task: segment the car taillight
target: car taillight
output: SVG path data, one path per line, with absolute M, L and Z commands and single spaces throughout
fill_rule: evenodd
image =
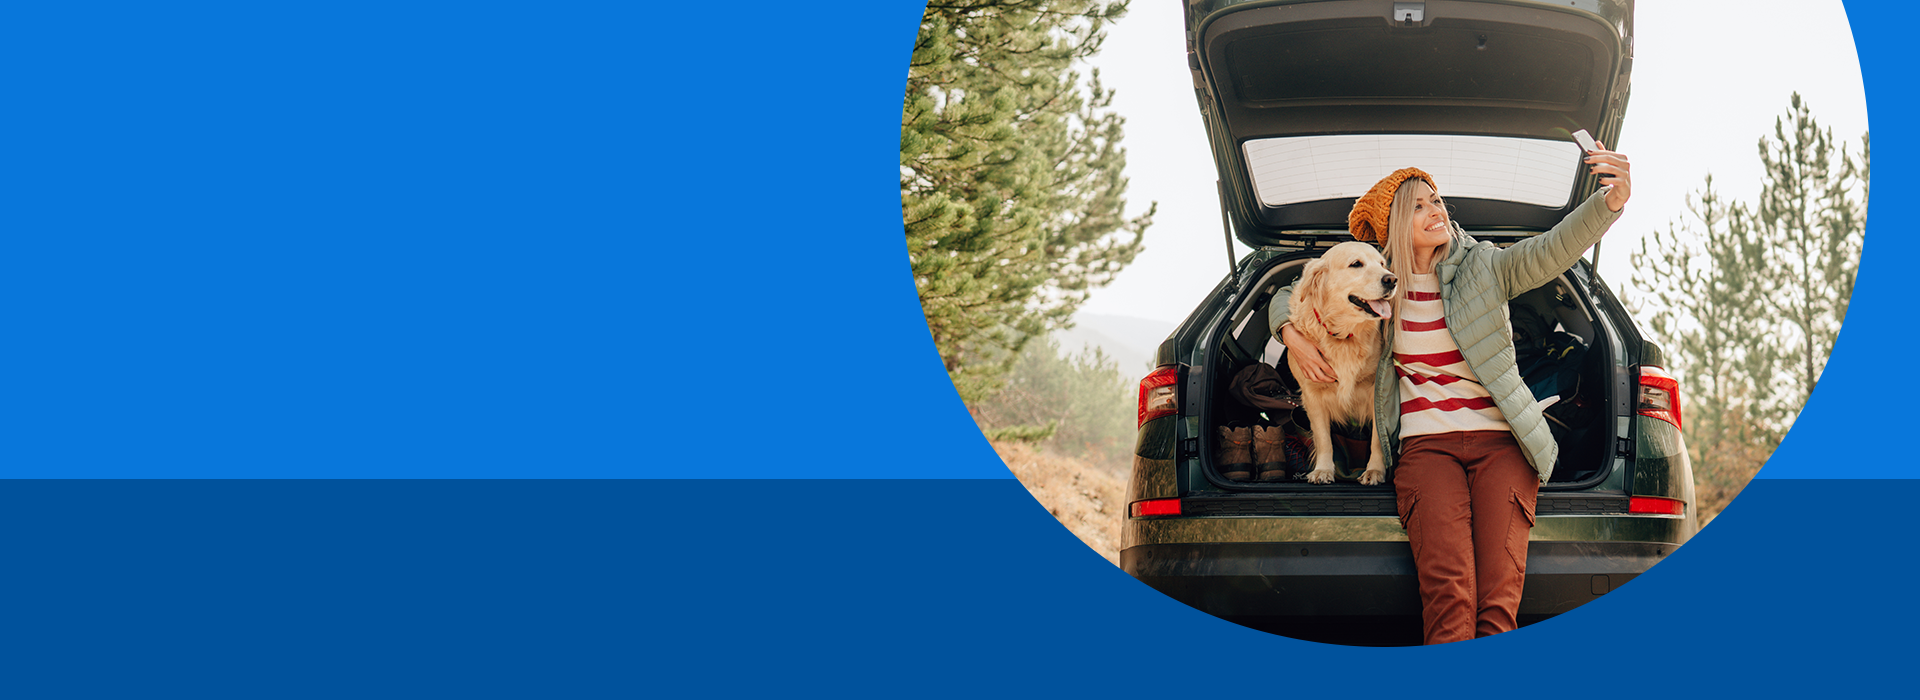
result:
M 1676 515 L 1684 515 L 1685 503 L 1679 500 L 1666 498 L 1645 496 L 1632 496 L 1630 499 L 1628 513 Z
M 1154 418 L 1177 413 L 1178 409 L 1177 394 L 1178 366 L 1169 364 L 1158 367 L 1145 377 L 1139 384 L 1138 415 L 1137 427 Z
M 1667 422 L 1679 429 L 1682 425 L 1681 397 L 1677 380 L 1660 367 L 1642 365 L 1639 374 L 1639 389 L 1636 410 L 1638 414 Z
M 1177 515 L 1181 513 L 1180 499 L 1176 498 L 1136 501 L 1130 505 L 1130 513 L 1132 517 Z

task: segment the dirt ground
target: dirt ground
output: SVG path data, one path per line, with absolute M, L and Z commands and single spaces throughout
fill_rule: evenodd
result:
M 1124 484 L 1119 476 L 1078 459 L 1047 454 L 1021 443 L 995 442 L 993 447 L 1017 478 L 1039 502 L 1077 537 L 1111 562 L 1118 566 L 1118 551 L 1124 507 Z

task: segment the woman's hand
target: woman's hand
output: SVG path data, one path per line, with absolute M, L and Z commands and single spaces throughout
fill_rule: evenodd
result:
M 1326 361 L 1318 348 L 1290 323 L 1282 326 L 1280 339 L 1287 348 L 1289 354 L 1294 355 L 1300 366 L 1307 374 L 1306 379 L 1323 383 L 1331 383 L 1339 381 L 1331 365 Z
M 1610 176 L 1602 181 L 1612 187 L 1605 197 L 1606 204 L 1611 211 L 1617 212 L 1621 211 L 1631 195 L 1630 163 L 1626 155 L 1605 149 L 1605 144 L 1596 142 L 1596 149 L 1588 153 L 1583 161 L 1591 165 L 1590 172 Z

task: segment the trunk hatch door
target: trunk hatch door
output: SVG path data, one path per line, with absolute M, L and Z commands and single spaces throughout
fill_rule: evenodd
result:
M 1188 14 L 1190 62 L 1235 234 L 1250 246 L 1299 246 L 1303 236 L 1343 232 L 1354 199 L 1398 167 L 1419 167 L 1432 174 L 1461 222 L 1478 230 L 1525 234 L 1550 228 L 1603 183 L 1587 173 L 1570 133 L 1583 128 L 1611 146 L 1619 135 L 1631 68 L 1632 0 L 1582 0 L 1554 3 L 1513 0 L 1500 2 L 1343 0 L 1191 1 Z

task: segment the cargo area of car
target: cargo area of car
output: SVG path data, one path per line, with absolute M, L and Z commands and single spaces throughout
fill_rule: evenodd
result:
M 1207 380 L 1203 386 L 1200 458 L 1212 489 L 1226 493 L 1271 492 L 1326 495 L 1337 499 L 1362 497 L 1353 503 L 1332 503 L 1328 508 L 1352 510 L 1355 514 L 1379 510 L 1362 504 L 1370 494 L 1390 498 L 1391 484 L 1365 487 L 1346 478 L 1327 485 L 1307 484 L 1297 461 L 1285 480 L 1229 480 L 1220 472 L 1217 456 L 1222 444 L 1221 427 L 1306 425 L 1304 413 L 1262 410 L 1235 396 L 1228 386 L 1237 373 L 1258 362 L 1277 368 L 1288 394 L 1297 398 L 1298 382 L 1287 367 L 1284 346 L 1270 334 L 1270 316 L 1286 312 L 1273 302 L 1276 291 L 1293 283 L 1317 253 L 1316 249 L 1278 258 L 1252 273 L 1207 344 Z M 1522 366 L 1554 372 L 1556 380 L 1541 387 L 1562 386 L 1560 404 L 1546 412 L 1560 446 L 1560 455 L 1547 490 L 1597 484 L 1613 463 L 1612 366 L 1608 335 L 1594 305 L 1568 273 L 1511 301 L 1508 309 L 1523 349 L 1547 335 L 1554 357 L 1540 358 L 1523 355 Z

